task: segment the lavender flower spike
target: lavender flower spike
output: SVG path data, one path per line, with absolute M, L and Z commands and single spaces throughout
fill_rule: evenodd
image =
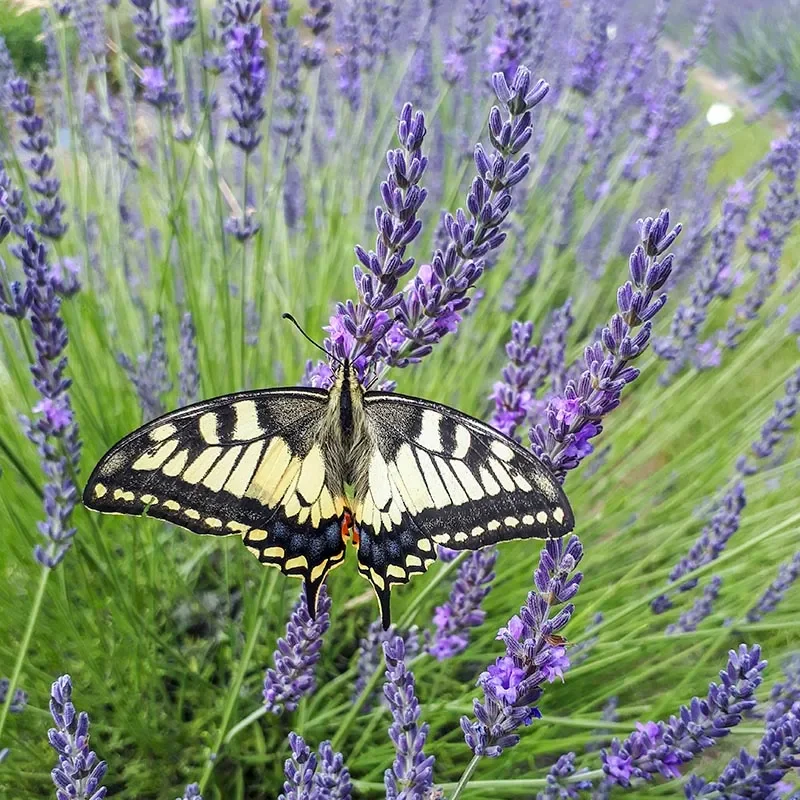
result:
M 284 637 L 279 638 L 274 656 L 275 667 L 267 670 L 264 681 L 263 696 L 267 711 L 279 715 L 283 710 L 294 711 L 303 696 L 313 693 L 316 687 L 314 672 L 322 647 L 322 637 L 329 627 L 331 602 L 324 583 L 318 593 L 316 618 L 311 620 L 304 597 L 300 598 L 291 614 Z
M 48 731 L 49 742 L 58 755 L 58 765 L 52 772 L 52 778 L 55 785 L 57 800 L 102 800 L 106 795 L 108 789 L 99 785 L 107 771 L 106 761 L 98 761 L 95 752 L 89 750 L 89 718 L 86 712 L 77 713 L 72 701 L 72 683 L 69 675 L 63 675 L 51 685 L 50 711 L 56 726 Z
M 714 576 L 708 585 L 704 588 L 702 596 L 696 601 L 690 610 L 681 615 L 677 623 L 668 625 L 664 632 L 668 635 L 672 635 L 682 632 L 690 632 L 696 630 L 698 625 L 712 612 L 713 604 L 717 599 L 722 582 L 720 576 Z
M 349 771 L 344 764 L 342 754 L 333 751 L 330 741 L 325 741 L 320 746 L 318 752 L 318 767 L 314 779 L 314 785 L 320 800 L 351 800 L 352 792 Z
M 666 722 L 637 723 L 637 731 L 622 742 L 614 738 L 610 750 L 602 750 L 601 757 L 603 769 L 610 783 L 628 787 L 633 779 L 651 780 L 657 773 L 671 779 L 681 775 L 680 767 L 727 735 L 731 729 L 740 723 L 744 714 L 756 705 L 755 690 L 763 680 L 761 674 L 767 662 L 762 660 L 759 646 L 748 647 L 742 643 L 737 651 L 730 650 L 727 668 L 720 672 L 721 685 L 711 683 L 705 700 L 695 697 L 688 706 L 681 706 L 678 716 L 673 716 Z
M 291 732 L 288 737 L 292 755 L 285 763 L 285 770 L 286 780 L 284 784 L 284 792 L 279 796 L 279 800 L 317 800 L 318 794 L 312 789 L 316 770 L 316 758 L 301 736 Z
M 181 319 L 180 330 L 180 342 L 179 349 L 180 357 L 179 386 L 179 405 L 185 405 L 194 402 L 198 399 L 200 378 L 198 363 L 198 351 L 196 339 L 196 331 L 191 312 L 186 312 Z
M 764 615 L 774 610 L 781 601 L 789 588 L 796 580 L 800 574 L 800 551 L 798 551 L 790 562 L 781 565 L 777 576 L 757 602 L 746 614 L 747 621 L 752 623 L 760 621 Z
M 485 618 L 485 613 L 479 606 L 491 589 L 491 583 L 495 576 L 493 569 L 497 558 L 497 550 L 493 546 L 475 551 L 460 565 L 458 577 L 453 585 L 448 602 L 437 608 L 433 620 L 437 630 L 427 651 L 441 662 L 464 651 L 468 645 L 469 629 L 481 625 Z
M 187 785 L 182 798 L 176 798 L 176 800 L 203 800 L 202 796 L 200 792 L 200 787 L 196 782 L 191 784 Z
M 427 130 L 422 112 L 415 113 L 408 102 L 401 112 L 397 133 L 401 147 L 387 151 L 388 175 L 380 187 L 383 204 L 375 209 L 375 224 L 378 232 L 374 252 L 356 245 L 355 252 L 360 264 L 354 267 L 354 277 L 360 300 L 356 306 L 351 302 L 338 305 L 329 327 L 331 352 L 342 360 L 348 356 L 361 377 L 393 323 L 392 314 L 402 299 L 397 290 L 400 279 L 414 267 L 414 259 L 405 257 L 406 248 L 421 233 L 422 223 L 416 216 L 427 196 L 427 190 L 419 185 L 427 168 L 428 158 L 421 152 Z
M 709 795 L 726 798 L 775 798 L 786 795 L 779 791 L 779 783 L 790 770 L 800 767 L 800 703 L 795 703 L 791 709 L 780 717 L 769 719 L 756 756 L 751 756 L 744 748 L 728 764 L 717 781 L 707 783 L 695 775 L 692 779 L 685 796 L 691 800 Z
M 398 634 L 395 624 L 384 630 L 381 619 L 376 619 L 369 626 L 365 637 L 360 640 L 357 658 L 357 675 L 353 685 L 352 697 L 355 701 L 365 688 L 372 675 L 377 671 L 380 665 L 383 644 L 397 635 L 403 635 L 406 657 L 411 658 L 417 655 L 420 649 L 419 632 L 417 626 L 412 626 L 403 634 Z M 368 699 L 363 706 L 367 708 L 369 704 Z
M 50 174 L 55 164 L 49 153 L 50 137 L 46 132 L 43 118 L 36 113 L 34 99 L 27 81 L 21 78 L 13 78 L 7 85 L 11 107 L 20 117 L 18 123 L 25 136 L 20 142 L 20 146 L 32 155 L 28 163 L 35 176 L 29 187 L 42 198 L 34 206 L 40 220 L 37 231 L 41 235 L 54 240 L 62 239 L 69 226 L 61 219 L 66 207 L 59 194 L 61 186 L 60 180 Z
M 762 427 L 760 438 L 752 444 L 751 449 L 756 458 L 762 461 L 772 456 L 776 446 L 780 444 L 791 427 L 791 421 L 797 413 L 800 393 L 800 367 L 785 382 L 785 395 L 775 402 L 774 411 Z M 759 464 L 757 460 L 748 458 L 743 455 L 737 462 L 737 470 L 744 475 L 752 475 L 759 471 Z
M 531 446 L 533 451 L 563 483 L 568 471 L 575 468 L 595 448 L 588 442 L 602 431 L 601 419 L 619 405 L 623 388 L 638 377 L 640 371 L 628 365 L 646 350 L 651 336 L 651 321 L 665 305 L 667 295 L 658 291 L 666 284 L 672 269 L 673 254 L 664 255 L 681 232 L 681 224 L 671 228 L 669 211 L 664 209 L 658 217 L 638 220 L 641 241 L 629 258 L 630 279 L 617 292 L 618 311 L 603 330 L 599 339 L 586 348 L 584 355 L 585 370 L 577 381 L 569 380 L 562 394 L 551 399 L 546 410 L 547 428 L 537 424 L 531 431 Z
M 396 321 L 378 353 L 387 366 L 404 367 L 423 358 L 443 336 L 458 329 L 462 313 L 471 302 L 468 294 L 484 271 L 488 254 L 504 243 L 506 235 L 501 228 L 512 207 L 512 189 L 526 177 L 529 171 L 530 154 L 522 152 L 533 136 L 532 110 L 548 94 L 549 86 L 542 80 L 533 85 L 530 70 L 520 65 L 510 87 L 502 72 L 493 73 L 492 82 L 497 99 L 507 114 L 506 120 L 497 105 L 489 113 L 489 136 L 494 152 L 488 154 L 481 144 L 475 145 L 474 160 L 478 175 L 473 181 L 467 196 L 467 211 L 459 208 L 455 215 L 446 214 L 444 218 L 447 246 L 435 250 L 429 269 L 422 270 L 403 294 L 394 315 Z
M 575 571 L 583 555 L 582 545 L 576 535 L 567 540 L 547 540 L 534 576 L 537 591 L 531 592 L 525 605 L 498 634 L 506 646 L 506 654 L 498 659 L 477 680 L 484 693 L 484 702 L 474 701 L 475 722 L 462 716 L 461 725 L 467 744 L 477 756 L 498 757 L 505 748 L 514 746 L 520 739 L 515 730 L 541 716 L 535 704 L 543 694 L 542 684 L 561 678 L 570 665 L 565 649 L 557 635 L 568 623 L 574 611 L 573 604 L 567 602 L 577 594 L 583 575 Z M 552 618 L 550 614 L 553 607 L 566 603 Z
M 687 555 L 671 571 L 669 577 L 670 582 L 674 583 L 693 571 L 717 558 L 726 546 L 729 539 L 739 528 L 741 514 L 746 504 L 746 500 L 743 483 L 737 482 L 728 490 L 708 524 L 703 529 Z M 673 606 L 667 592 L 661 595 L 651 602 L 651 608 L 655 614 L 662 613 Z M 677 586 L 677 591 L 687 591 L 697 586 L 698 578 L 691 578 Z
M 386 682 L 384 686 L 384 694 L 393 718 L 389 733 L 397 753 L 392 768 L 386 770 L 384 778 L 387 800 L 421 800 L 433 786 L 433 756 L 425 756 L 424 747 L 428 732 L 428 724 L 419 724 L 420 706 L 416 696 L 414 675 L 405 666 L 405 646 L 402 638 L 398 636 L 383 644 L 386 667 Z
M 569 777 L 576 773 L 574 762 L 576 753 L 568 752 L 559 757 L 555 764 L 550 769 L 546 777 L 547 787 L 543 792 L 537 793 L 536 800 L 577 800 L 580 791 L 589 791 L 592 787 L 592 781 L 582 780 L 561 783 L 561 779 Z M 578 776 L 587 769 L 583 769 L 577 772 Z
M 57 566 L 69 550 L 75 531 L 70 525 L 71 514 L 77 502 L 77 490 L 73 478 L 78 468 L 81 446 L 78 426 L 75 421 L 69 394 L 70 379 L 65 376 L 67 361 L 65 354 L 69 336 L 60 313 L 61 301 L 57 294 L 45 245 L 38 241 L 31 226 L 25 228 L 25 243 L 14 248 L 14 253 L 20 260 L 27 279 L 25 292 L 30 298 L 30 318 L 37 358 L 31 369 L 34 385 L 42 399 L 32 409 L 39 415 L 35 421 L 21 416 L 20 421 L 28 437 L 37 447 L 47 481 L 44 487 L 44 507 L 46 519 L 38 525 L 39 531 L 47 540 L 47 546 L 36 545 L 34 556 L 39 563 L 49 568 Z

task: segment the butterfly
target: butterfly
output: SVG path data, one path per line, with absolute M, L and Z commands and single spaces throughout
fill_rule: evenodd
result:
M 154 516 L 201 534 L 241 536 L 245 546 L 258 560 L 304 580 L 309 614 L 315 617 L 317 593 L 328 573 L 343 562 L 348 538 L 357 547 L 357 566 L 375 590 L 384 628 L 390 625 L 390 589 L 427 570 L 436 559 L 438 544 L 457 550 L 473 550 L 510 539 L 561 537 L 573 529 L 574 515 L 559 483 L 531 452 L 485 423 L 439 403 L 394 393 L 365 390 L 347 359 L 338 366 L 331 390 L 298 387 L 249 391 L 213 398 L 166 414 L 126 436 L 105 454 L 93 471 L 82 495 L 85 506 L 98 512 Z

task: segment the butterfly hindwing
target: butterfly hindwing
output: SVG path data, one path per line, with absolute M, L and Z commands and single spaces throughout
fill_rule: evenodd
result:
M 277 566 L 286 574 L 305 578 L 311 614 L 316 608 L 316 593 L 326 573 L 345 558 L 341 527 L 344 511 L 344 489 L 341 476 L 329 473 L 317 435 L 327 402 L 327 392 L 311 388 L 245 392 L 212 399 L 175 411 L 143 426 L 116 444 L 98 463 L 84 491 L 84 502 L 89 508 L 106 513 L 142 514 L 163 519 L 200 534 L 241 535 L 245 546 L 263 563 Z
M 382 609 L 384 623 L 388 622 L 390 584 L 407 582 L 412 574 L 425 571 L 435 558 L 437 544 L 458 550 L 477 549 L 503 540 L 560 537 L 574 528 L 573 513 L 560 485 L 533 454 L 484 423 L 448 407 L 416 398 L 370 391 L 363 399 L 373 441 L 362 479 L 355 484 L 354 519 L 359 538 L 359 569 L 373 584 Z

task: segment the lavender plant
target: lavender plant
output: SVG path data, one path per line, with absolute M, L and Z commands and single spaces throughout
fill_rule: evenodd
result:
M 537 0 L 286 4 L 228 0 L 219 3 L 82 1 L 46 8 L 44 69 L 32 75 L 10 37 L 13 64 L 0 43 L 0 507 L 0 675 L 0 786 L 19 797 L 53 794 L 36 710 L 46 707 L 50 677 L 69 671 L 79 682 L 110 767 L 107 781 L 61 679 L 56 732 L 62 795 L 121 797 L 309 797 L 608 796 L 626 784 L 631 795 L 769 796 L 797 762 L 796 565 L 797 492 L 796 381 L 797 256 L 796 123 L 776 132 L 769 118 L 707 125 L 709 83 L 700 95 L 690 73 L 713 27 L 710 3 L 694 4 L 686 31 L 672 25 L 679 4 L 542 3 Z M 364 382 L 458 407 L 532 447 L 565 483 L 581 537 L 536 546 L 529 541 L 440 559 L 395 596 L 395 628 L 383 633 L 351 563 L 329 575 L 315 622 L 306 616 L 285 582 L 216 536 L 194 542 L 156 519 L 97 519 L 74 505 L 95 458 L 143 420 L 200 398 L 299 382 L 307 345 L 277 321 L 288 310 L 312 336 L 327 323 L 327 350 L 354 359 Z M 738 632 L 756 635 L 771 663 L 766 669 L 753 643 L 734 653 L 721 683 L 705 694 L 711 665 L 739 644 Z M 676 707 L 684 710 L 610 745 L 620 727 Z M 329 385 L 331 361 L 309 366 L 306 383 Z M 769 704 L 751 708 L 761 677 L 775 685 Z M 644 209 L 671 207 L 685 232 L 663 213 L 634 227 Z M 657 609 L 681 604 L 667 621 L 646 610 L 653 598 Z M 355 292 L 344 258 L 356 241 Z M 31 694 L 30 708 L 18 715 L 21 685 Z M 220 492 L 232 507 L 247 500 Z

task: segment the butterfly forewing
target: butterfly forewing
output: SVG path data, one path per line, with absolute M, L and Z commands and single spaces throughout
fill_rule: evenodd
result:
M 106 513 L 143 514 L 164 519 L 197 533 L 217 535 L 241 535 L 246 546 L 263 563 L 278 566 L 284 573 L 305 578 L 311 614 L 316 608 L 316 593 L 326 573 L 345 558 L 341 527 L 345 506 L 342 476 L 328 472 L 318 434 L 329 394 L 312 388 L 245 392 L 205 401 L 161 417 L 124 438 L 107 453 L 96 467 L 84 491 L 84 502 L 89 508 Z
M 359 537 L 359 569 L 374 585 L 386 624 L 388 618 L 390 584 L 407 582 L 412 574 L 425 571 L 436 557 L 436 545 L 472 550 L 510 539 L 560 537 L 574 528 L 573 513 L 560 485 L 535 456 L 488 425 L 448 407 L 411 397 L 374 392 L 365 394 L 364 405 L 372 435 L 371 452 L 364 460 L 368 474 L 356 486 L 354 517 Z

